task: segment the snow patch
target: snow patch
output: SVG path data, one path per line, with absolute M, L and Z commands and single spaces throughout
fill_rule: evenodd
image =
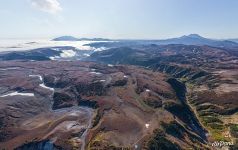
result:
M 91 71 L 95 72 L 97 70 L 95 69 L 91 69 Z
M 146 89 L 146 92 L 150 92 L 150 90 L 148 89 Z
M 12 67 L 8 68 L 0 69 L 0 70 L 4 71 L 8 70 L 12 70 L 19 69 L 19 67 Z
M 72 116 L 79 116 L 77 112 L 73 112 L 68 115 Z
M 20 93 L 16 91 L 16 92 L 11 93 L 4 95 L 0 96 L 1 97 L 15 96 L 25 96 L 34 97 L 34 93 Z
M 54 91 L 54 88 L 47 87 L 44 83 L 40 83 L 42 84 L 38 85 L 43 88 L 48 89 L 52 91 Z M 39 78 L 41 82 L 43 82 L 43 79 L 41 75 L 29 75 L 29 77 L 38 77 Z
M 51 90 L 52 91 L 54 91 L 54 88 L 51 88 L 44 85 L 46 84 L 43 83 L 39 85 L 40 87 Z
M 148 129 L 150 125 L 151 124 L 145 124 L 145 127 Z
M 92 74 L 101 75 L 103 73 L 97 72 L 89 72 Z
M 113 67 L 115 65 L 109 64 L 108 63 L 108 67 Z
M 39 81 L 43 81 L 43 79 L 41 75 L 29 75 L 29 77 L 37 77 L 41 80 Z

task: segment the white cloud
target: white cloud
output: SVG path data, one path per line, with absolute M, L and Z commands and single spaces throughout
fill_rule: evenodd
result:
M 30 0 L 32 5 L 38 9 L 40 9 L 42 11 L 54 14 L 62 10 L 62 9 L 59 2 L 57 1 L 59 0 Z

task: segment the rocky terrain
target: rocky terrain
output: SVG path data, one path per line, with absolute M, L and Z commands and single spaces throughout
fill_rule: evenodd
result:
M 238 141 L 238 49 L 236 44 L 225 41 L 214 41 L 193 35 L 171 40 L 174 41 L 183 41 L 196 42 L 200 41 L 219 44 L 224 44 L 217 47 L 197 44 L 191 45 L 176 44 L 164 45 L 153 44 L 153 41 L 126 41 L 93 43 L 89 45 L 95 50 L 79 50 L 73 47 L 50 47 L 18 52 L 5 52 L 0 54 L 0 149 L 15 149 L 19 150 L 34 149 L 39 150 L 46 149 L 54 150 L 87 149 L 91 150 L 106 149 L 135 149 L 168 150 L 207 149 L 238 149 Z M 220 141 L 230 143 L 230 146 L 213 146 Z
M 237 48 L 220 48 L 208 46 L 177 45 L 157 45 L 154 44 L 150 45 L 145 45 L 129 47 L 121 47 L 113 48 L 109 50 L 95 53 L 91 55 L 91 60 L 94 60 L 112 64 L 129 64 L 146 67 L 155 71 L 164 73 L 176 79 L 181 83 L 173 82 L 173 83 L 178 92 L 177 96 L 184 100 L 192 110 L 202 125 L 208 132 L 207 134 L 209 143 L 216 141 L 227 141 L 237 143 L 237 131 L 238 105 L 237 101 L 238 91 L 238 61 Z M 178 108 L 172 108 L 173 111 L 180 110 Z M 186 88 L 185 95 L 181 90 Z M 237 144 L 235 145 L 233 149 L 237 149 Z M 181 115 L 181 110 L 177 112 Z
M 152 71 L 148 69 L 140 67 L 119 65 L 107 65 L 78 61 L 43 61 L 39 62 L 13 61 L 3 61 L 0 65 L 0 133 L 0 147 L 4 149 L 114 149 L 194 149 L 198 148 L 209 149 L 207 145 L 206 129 L 203 129 L 196 117 L 184 101 L 184 94 L 186 90 L 183 83 L 162 73 Z

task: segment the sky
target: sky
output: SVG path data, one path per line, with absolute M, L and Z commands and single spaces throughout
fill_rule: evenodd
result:
M 232 38 L 238 38 L 238 0 L 0 0 L 0 38 L 50 38 L 65 35 L 70 35 L 78 37 L 96 37 L 118 39 L 161 39 L 181 36 L 196 33 L 209 38 L 223 39 Z

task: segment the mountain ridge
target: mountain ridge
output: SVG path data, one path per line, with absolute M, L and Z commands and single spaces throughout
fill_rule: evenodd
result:
M 102 45 L 106 47 L 109 45 L 109 47 L 114 47 L 118 45 L 139 45 L 150 44 L 165 45 L 174 44 L 193 45 L 203 46 L 205 45 L 210 46 L 223 48 L 221 47 L 227 47 L 231 48 L 234 47 L 238 47 L 238 40 L 221 39 L 221 40 L 216 39 L 212 39 L 204 37 L 198 34 L 190 34 L 188 35 L 184 35 L 179 37 L 164 39 L 153 39 L 155 40 L 142 39 L 138 40 L 134 39 L 129 40 L 129 39 L 108 40 L 107 41 L 112 41 L 112 44 L 111 42 L 109 43 L 101 42 L 103 43 L 97 43 L 95 44 L 99 46 Z M 98 40 L 92 39 L 90 40 L 99 41 L 103 41 L 103 40 Z M 89 40 L 90 39 L 84 38 L 83 39 L 85 40 Z M 113 41 L 117 41 L 118 42 L 113 42 Z M 94 45 L 94 44 L 95 43 L 91 44 Z M 89 45 L 91 45 L 90 43 Z M 104 40 L 105 41 L 107 40 Z
M 73 36 L 62 36 L 52 39 L 52 41 L 111 41 L 109 39 L 101 38 L 77 38 Z

